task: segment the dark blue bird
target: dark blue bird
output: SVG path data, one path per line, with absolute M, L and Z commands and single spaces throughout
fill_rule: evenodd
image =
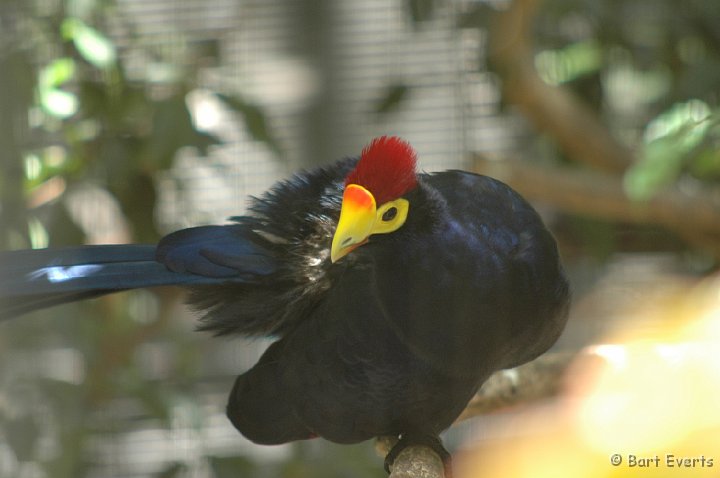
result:
M 231 225 L 190 228 L 167 235 L 158 245 L 97 246 L 12 252 L 0 256 L 0 316 L 9 317 L 42 307 L 138 287 L 176 284 L 190 289 L 189 304 L 201 313 L 200 330 L 277 338 L 253 368 L 238 377 L 228 402 L 227 415 L 241 433 L 257 443 L 274 444 L 320 436 L 337 443 L 353 443 L 388 434 L 402 438 L 386 460 L 389 465 L 402 447 L 418 443 L 430 445 L 447 458 L 437 435 L 452 424 L 480 385 L 496 370 L 516 366 L 537 357 L 553 344 L 565 325 L 569 293 L 554 239 L 531 206 L 505 184 L 491 178 L 460 171 L 417 174 L 415 151 L 396 136 L 372 140 L 359 157 L 293 176 L 254 200 L 247 215 L 234 218 Z

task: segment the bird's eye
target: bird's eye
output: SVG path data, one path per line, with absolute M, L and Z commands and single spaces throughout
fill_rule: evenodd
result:
M 396 217 L 397 213 L 398 212 L 396 207 L 392 207 L 383 213 L 382 218 L 383 221 L 386 222 L 390 221 Z
M 380 234 L 393 232 L 400 228 L 404 224 L 407 217 L 409 206 L 409 202 L 403 198 L 399 198 L 391 202 L 386 203 L 377 209 L 376 217 L 370 234 Z

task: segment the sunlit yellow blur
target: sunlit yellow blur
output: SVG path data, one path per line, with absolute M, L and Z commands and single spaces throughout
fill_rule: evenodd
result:
M 595 359 L 579 359 L 568 376 L 566 390 L 555 404 L 521 414 L 501 425 L 513 431 L 512 437 L 486 440 L 474 450 L 459 457 L 457 475 L 464 477 L 653 477 L 720 476 L 720 280 L 714 279 L 656 304 L 642 304 L 642 311 L 637 312 L 630 328 L 609 337 L 605 345 L 594 346 L 585 355 Z

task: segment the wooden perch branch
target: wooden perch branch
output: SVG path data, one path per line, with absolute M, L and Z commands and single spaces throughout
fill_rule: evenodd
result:
M 440 457 L 431 449 L 425 446 L 411 446 L 402 450 L 395 460 L 388 478 L 446 478 L 444 472 L 444 466 Z M 397 438 L 385 436 L 377 438 L 376 448 L 379 455 L 385 457 L 397 442 Z
M 568 157 L 575 161 L 586 164 L 597 170 L 613 173 L 622 173 L 632 161 L 633 153 L 613 137 L 590 109 L 570 92 L 561 87 L 551 86 L 542 81 L 535 69 L 532 36 L 532 26 L 540 0 L 514 0 L 507 9 L 495 16 L 489 34 L 489 58 L 495 70 L 502 80 L 504 97 L 511 103 L 515 104 L 536 127 L 553 137 Z
M 529 403 L 554 396 L 559 392 L 563 376 L 576 354 L 572 353 L 549 353 L 533 361 L 515 368 L 496 372 L 485 382 L 467 406 L 457 421 L 461 421 L 476 416 L 489 413 L 496 410 L 524 403 Z

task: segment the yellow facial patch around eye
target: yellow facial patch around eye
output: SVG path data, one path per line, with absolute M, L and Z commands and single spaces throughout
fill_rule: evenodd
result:
M 381 205 L 377 210 L 376 215 L 376 219 L 370 234 L 378 234 L 394 232 L 402 226 L 406 220 L 409 209 L 409 201 L 400 198 Z

